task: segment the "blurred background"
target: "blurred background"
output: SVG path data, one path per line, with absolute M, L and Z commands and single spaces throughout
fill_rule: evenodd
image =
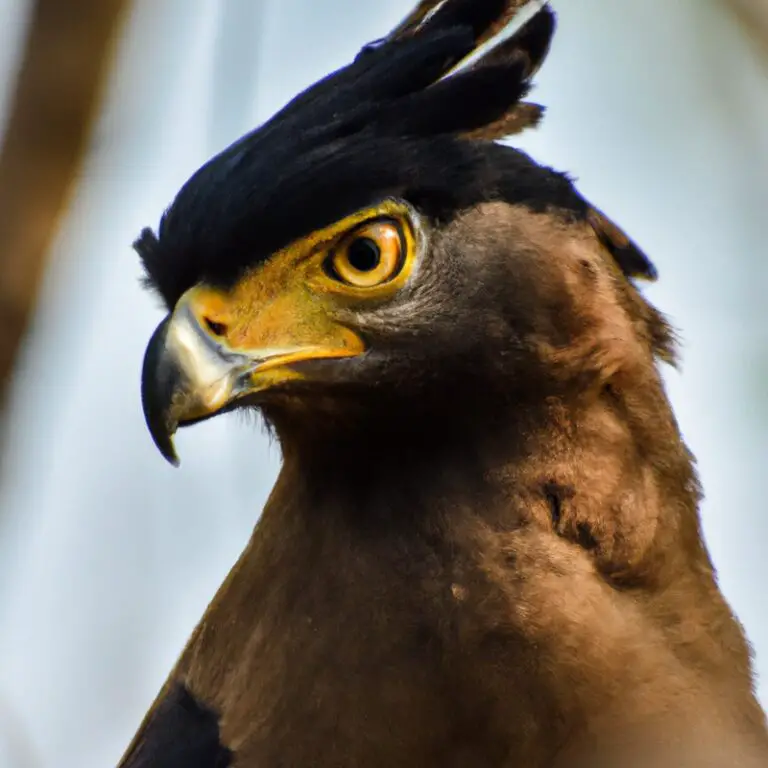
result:
M 299 90 L 351 58 L 363 44 L 387 32 L 414 0 L 0 0 L 0 766 L 12 768 L 101 768 L 115 764 L 202 611 L 245 543 L 276 474 L 279 455 L 257 428 L 234 416 L 209 422 L 178 438 L 183 465 L 174 471 L 158 455 L 144 427 L 138 385 L 143 349 L 162 312 L 139 284 L 140 269 L 130 244 L 143 226 L 154 226 L 179 187 L 202 162 L 269 115 Z M 768 457 L 768 0 L 554 0 L 561 27 L 533 97 L 550 107 L 542 128 L 515 142 L 540 161 L 575 174 L 583 192 L 631 234 L 657 262 L 662 278 L 647 293 L 671 318 L 685 341 L 682 373 L 667 372 L 668 385 L 687 441 L 697 457 L 707 497 L 702 510 L 705 533 L 725 591 L 754 644 L 763 704 L 768 706 L 768 505 L 765 492 Z

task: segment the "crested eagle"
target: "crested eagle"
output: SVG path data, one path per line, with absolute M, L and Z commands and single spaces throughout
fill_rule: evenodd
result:
M 549 6 L 540 7 L 514 34 L 503 34 L 525 0 L 423 0 L 388 36 L 364 47 L 352 63 L 309 87 L 267 122 L 210 160 L 185 183 L 154 232 L 146 228 L 135 243 L 149 283 L 169 309 L 146 348 L 141 395 L 149 431 L 164 457 L 176 463 L 172 438 L 176 429 L 234 409 L 257 409 L 280 441 L 283 467 L 248 545 L 205 613 L 121 762 L 122 768 L 430 768 L 622 768 L 768 765 L 767 722 L 755 698 L 749 646 L 718 586 L 699 526 L 697 476 L 665 393 L 657 364 L 675 360 L 674 337 L 666 320 L 643 296 L 636 282 L 656 278 L 653 264 L 630 238 L 578 192 L 570 178 L 497 141 L 538 123 L 544 108 L 524 99 L 554 35 L 555 17 Z

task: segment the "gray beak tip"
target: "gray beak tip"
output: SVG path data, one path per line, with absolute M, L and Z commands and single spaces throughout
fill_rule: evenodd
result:
M 169 464 L 176 468 L 180 467 L 180 460 L 175 450 L 172 437 L 167 436 L 165 440 L 160 441 L 155 438 L 155 443 L 159 451 Z
M 178 467 L 180 463 L 173 444 L 173 435 L 177 425 L 171 422 L 170 411 L 173 393 L 178 383 L 178 373 L 166 354 L 165 343 L 170 317 L 167 317 L 154 332 L 147 347 L 144 358 L 141 385 L 141 398 L 146 422 L 154 443 L 162 455 L 171 465 Z

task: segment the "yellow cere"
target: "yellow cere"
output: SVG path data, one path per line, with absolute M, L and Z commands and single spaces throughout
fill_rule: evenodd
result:
M 200 284 L 186 293 L 183 300 L 194 314 L 200 327 L 225 347 L 263 361 L 253 374 L 307 359 L 350 357 L 366 351 L 363 340 L 340 319 L 346 310 L 390 298 L 404 285 L 412 272 L 417 251 L 410 207 L 390 199 L 376 206 L 359 212 L 290 245 L 250 271 L 229 291 Z

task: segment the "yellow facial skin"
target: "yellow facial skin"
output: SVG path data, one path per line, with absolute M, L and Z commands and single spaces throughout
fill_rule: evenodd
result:
M 334 319 L 334 310 L 355 303 L 380 301 L 390 297 L 404 285 L 413 266 L 414 247 L 412 230 L 403 206 L 389 201 L 376 208 L 360 212 L 286 248 L 249 273 L 230 291 L 200 286 L 191 289 L 182 299 L 190 308 L 201 326 L 229 350 L 242 353 L 261 361 L 252 373 L 253 385 L 259 389 L 264 374 L 305 359 L 339 358 L 357 355 L 366 350 L 362 339 Z M 380 247 L 382 256 L 379 268 L 355 275 L 346 255 L 350 244 L 359 238 L 371 236 Z M 284 369 L 283 375 L 295 378 L 296 374 Z M 268 377 L 271 384 L 278 380 L 273 375 Z
M 142 387 L 147 422 L 158 446 L 168 459 L 175 460 L 170 439 L 178 424 L 210 416 L 238 399 L 295 380 L 304 380 L 306 375 L 291 366 L 301 361 L 353 357 L 365 352 L 364 340 L 341 320 L 345 310 L 357 310 L 386 301 L 405 285 L 413 270 L 417 251 L 412 211 L 404 203 L 386 201 L 377 206 L 359 212 L 290 245 L 244 275 L 233 288 L 226 290 L 200 284 L 183 294 L 169 319 L 156 333 L 146 353 Z

